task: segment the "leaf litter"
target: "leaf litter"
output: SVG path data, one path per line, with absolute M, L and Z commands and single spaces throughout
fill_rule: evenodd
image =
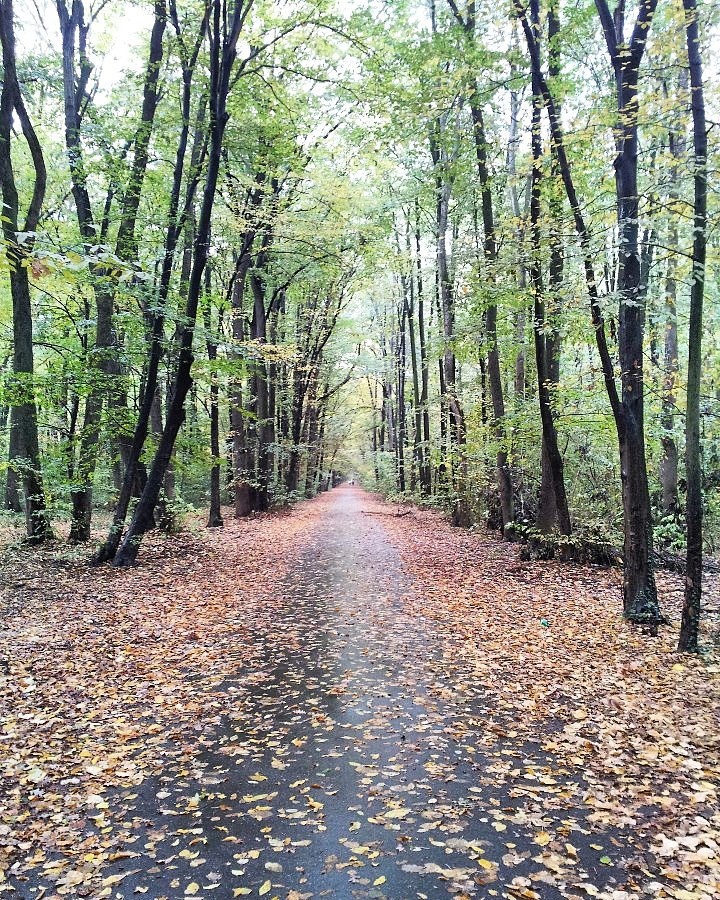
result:
M 593 568 L 519 563 L 516 548 L 447 527 L 435 513 L 417 512 L 401 519 L 359 515 L 385 508 L 357 489 L 343 488 L 284 515 L 230 523 L 226 529 L 154 541 L 140 568 L 127 572 L 57 564 L 57 554 L 21 551 L 12 561 L 12 578 L 23 581 L 0 636 L 10 672 L 1 679 L 3 711 L 0 816 L 0 892 L 20 897 L 266 897 L 296 900 L 335 895 L 341 898 L 490 897 L 712 900 L 719 892 L 718 667 L 674 654 L 672 630 L 651 641 L 619 621 L 617 573 Z M 678 589 L 668 578 L 665 594 Z

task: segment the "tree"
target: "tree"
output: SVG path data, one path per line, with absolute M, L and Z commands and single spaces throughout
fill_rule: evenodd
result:
M 182 329 L 174 385 L 166 421 L 143 493 L 136 507 L 131 523 L 113 561 L 116 566 L 131 566 L 135 561 L 142 538 L 152 525 L 152 518 L 178 433 L 185 417 L 185 399 L 192 385 L 193 339 L 204 270 L 208 256 L 211 219 L 221 161 L 223 138 L 228 119 L 227 102 L 240 33 L 252 6 L 254 0 L 232 0 L 228 6 L 224 0 L 212 0 L 210 7 L 210 110 L 208 163 L 200 209 L 193 246 L 193 261 L 188 287 L 184 324 Z
M 97 226 L 93 212 L 80 127 L 89 102 L 87 90 L 92 68 L 87 51 L 87 37 L 91 22 L 86 20 L 83 0 L 72 0 L 69 8 L 65 0 L 56 0 L 62 38 L 65 139 L 79 231 L 86 249 L 101 246 L 104 229 Z M 93 374 L 86 402 L 77 463 L 73 473 L 75 483 L 72 493 L 73 510 L 70 539 L 79 543 L 89 539 L 92 510 L 92 489 L 97 460 L 103 406 L 115 373 L 113 319 L 113 277 L 100 262 L 95 268 L 97 275 L 94 285 L 96 316 L 94 348 L 89 361 Z M 124 193 L 123 205 L 116 243 L 116 255 L 119 260 L 133 262 L 137 254 L 136 222 L 142 187 L 148 161 L 148 148 L 159 97 L 158 82 L 166 18 L 165 0 L 156 0 L 148 63 L 146 71 L 141 119 L 134 141 L 134 161 Z
M 551 401 L 550 385 L 552 376 L 551 365 L 552 344 L 546 334 L 546 317 L 543 278 L 541 267 L 541 186 L 543 153 L 542 146 L 541 123 L 542 89 L 537 72 L 533 72 L 532 80 L 533 102 L 532 135 L 532 161 L 530 223 L 532 250 L 530 273 L 534 301 L 533 330 L 538 387 L 538 398 L 542 428 L 543 462 L 547 467 L 552 490 L 553 506 L 560 533 L 567 536 L 572 532 L 565 488 L 563 461 L 559 448 Z M 540 23 L 539 0 L 531 0 L 530 9 L 531 24 L 539 37 Z M 546 528 L 548 519 L 547 512 L 541 505 L 539 511 L 540 524 Z
M 13 334 L 13 353 L 11 467 L 20 469 L 23 484 L 27 537 L 34 542 L 42 542 L 51 536 L 42 479 L 37 419 L 37 409 L 34 390 L 33 333 L 30 288 L 31 254 L 45 194 L 46 170 L 42 149 L 23 100 L 17 75 L 14 26 L 13 0 L 3 0 L 0 4 L 0 34 L 2 45 L 4 75 L 0 103 L 0 180 L 3 202 L 2 229 L 8 263 L 12 302 Z M 17 116 L 31 156 L 33 171 L 33 187 L 23 229 L 19 227 L 20 202 L 13 164 L 11 144 L 14 114 Z
M 606 387 L 618 434 L 623 491 L 624 563 L 623 603 L 626 619 L 655 627 L 664 620 L 659 609 L 653 571 L 651 514 L 644 443 L 642 374 L 643 360 L 644 287 L 642 283 L 638 239 L 637 150 L 637 78 L 649 27 L 656 4 L 651 0 L 641 6 L 629 46 L 625 47 L 623 34 L 624 16 L 619 14 L 615 23 L 602 2 L 597 2 L 615 72 L 619 122 L 617 131 L 616 188 L 620 259 L 617 280 L 620 303 L 619 314 L 620 327 L 619 342 L 622 394 L 618 393 L 612 359 L 609 351 L 593 262 L 590 237 L 578 198 L 555 100 L 543 74 L 538 42 L 519 0 L 514 0 L 515 10 L 522 25 L 531 59 L 531 69 L 546 106 L 560 171 L 582 248 L 586 285 L 591 305 L 592 320 Z
M 626 616 L 634 620 L 657 620 L 660 616 L 653 570 L 652 515 L 648 483 L 644 427 L 644 378 L 643 373 L 645 305 L 646 286 L 643 282 L 639 243 L 638 159 L 638 77 L 657 0 L 640 0 L 639 9 L 630 40 L 625 39 L 624 4 L 618 4 L 613 18 L 605 0 L 595 0 L 615 77 L 617 113 L 615 173 L 618 227 L 618 259 L 617 290 L 619 302 L 619 357 L 621 372 L 621 402 L 618 430 L 622 473 L 624 518 L 624 608 Z
M 708 164 L 708 151 L 698 13 L 695 0 L 683 0 L 686 22 L 687 53 L 690 72 L 691 105 L 693 128 L 693 151 L 694 210 L 690 312 L 688 343 L 688 371 L 685 463 L 687 487 L 686 515 L 687 547 L 684 602 L 678 647 L 680 651 L 696 651 L 698 647 L 698 635 L 702 589 L 703 527 L 703 509 L 700 437 L 700 390 L 702 359 L 703 308 L 707 244 Z

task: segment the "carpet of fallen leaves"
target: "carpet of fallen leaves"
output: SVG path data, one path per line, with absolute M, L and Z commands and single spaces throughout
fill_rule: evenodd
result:
M 317 866 L 350 879 L 346 888 L 328 881 L 337 900 L 435 896 L 400 888 L 391 872 L 361 874 L 388 854 L 407 878 L 439 879 L 444 895 L 518 898 L 595 897 L 622 900 L 638 897 L 713 900 L 720 895 L 720 667 L 710 651 L 699 659 L 675 654 L 681 584 L 663 575 L 659 589 L 674 624 L 652 639 L 621 621 L 619 573 L 599 568 L 519 562 L 518 550 L 479 533 L 452 530 L 437 513 L 415 510 L 404 517 L 359 491 L 344 487 L 292 511 L 146 542 L 137 570 L 91 569 L 61 545 L 39 551 L 10 546 L 0 561 L 3 620 L 0 626 L 0 892 L 16 898 L 115 897 L 255 896 L 296 900 L 326 895 L 304 872 L 288 885 L 280 874 L 286 854 L 322 853 Z M 212 829 L 240 846 L 229 883 L 222 871 L 196 876 Z M 351 753 L 352 796 L 366 796 L 356 810 L 332 806 L 344 796 L 346 774 L 325 776 L 316 759 L 345 760 Z M 157 862 L 188 867 L 188 876 L 157 888 L 143 878 Z M 578 873 L 583 854 L 595 852 L 595 871 L 611 865 L 613 888 Z M 340 527 L 349 533 L 322 538 L 342 495 L 355 497 Z M 231 760 L 247 797 L 217 793 Z M 308 830 L 308 839 L 293 840 L 271 833 L 277 817 Z M 482 837 L 468 836 L 470 801 L 483 799 Z M 234 838 L 222 817 L 260 829 Z M 393 850 L 374 838 L 378 829 L 398 844 Z M 402 561 L 402 579 L 391 574 L 393 553 Z M 463 866 L 441 865 L 451 854 L 462 856 Z M 310 587 L 326 556 L 316 595 Z M 314 773 L 293 781 L 298 765 Z M 435 793 L 422 809 L 416 795 Z M 418 761 L 424 777 L 407 775 Z M 356 555 L 344 570 L 342 553 Z M 718 605 L 712 584 L 707 603 Z M 318 630 L 308 620 L 318 610 Z
M 61 894 L 85 882 L 85 875 L 113 859 L 103 832 L 110 829 L 106 792 L 111 785 L 136 785 L 175 756 L 186 753 L 184 737 L 220 708 L 221 701 L 207 694 L 238 666 L 253 666 L 247 650 L 248 606 L 258 606 L 271 596 L 302 538 L 318 519 L 308 504 L 293 513 L 240 521 L 229 518 L 225 529 L 166 537 L 150 536 L 143 546 L 140 567 L 128 571 L 91 567 L 72 559 L 63 545 L 42 551 L 14 546 L 5 551 L 0 570 L 4 619 L 0 625 L 0 686 L 0 893 L 11 865 L 24 858 L 23 869 L 43 868 L 57 877 Z M 116 854 L 124 851 L 112 835 Z M 83 873 L 75 863 L 90 863 Z
M 621 573 L 599 567 L 572 567 L 552 562 L 520 562 L 517 548 L 449 528 L 435 513 L 415 511 L 411 516 L 387 519 L 386 527 L 420 589 L 423 612 L 445 636 L 450 666 L 456 669 L 455 688 L 469 697 L 490 696 L 503 721 L 500 729 L 513 735 L 547 734 L 542 747 L 581 771 L 586 788 L 581 802 L 593 808 L 588 820 L 640 829 L 647 837 L 647 854 L 666 883 L 662 884 L 648 871 L 641 888 L 645 895 L 691 900 L 720 897 L 720 664 L 713 627 L 702 634 L 706 651 L 702 659 L 675 653 L 683 594 L 680 578 L 662 573 L 657 577 L 664 611 L 674 623 L 654 639 L 621 620 Z M 716 580 L 707 580 L 704 603 L 717 617 L 720 597 Z M 534 789 L 537 794 L 557 789 L 539 784 Z

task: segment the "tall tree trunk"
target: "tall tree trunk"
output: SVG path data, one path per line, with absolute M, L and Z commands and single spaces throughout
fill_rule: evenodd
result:
M 87 183 L 87 176 L 80 133 L 82 105 L 86 98 L 86 89 L 92 67 L 87 56 L 86 43 L 89 26 L 86 22 L 83 3 L 74 0 L 68 9 L 65 0 L 56 0 L 62 41 L 62 55 L 65 139 L 72 189 L 80 235 L 86 248 L 94 246 L 98 242 Z M 90 389 L 86 398 L 83 424 L 80 435 L 77 463 L 74 467 L 74 484 L 71 489 L 71 517 L 70 540 L 74 542 L 88 541 L 90 533 L 92 502 L 92 485 L 94 476 L 104 395 L 109 386 L 110 360 L 108 351 L 112 344 L 112 323 L 113 297 L 106 284 L 96 280 L 94 285 L 95 299 L 95 344 L 87 359 L 90 376 Z M 76 54 L 79 64 L 76 71 Z
M 448 419 L 445 466 L 449 469 L 453 491 L 453 506 L 452 521 L 455 526 L 466 527 L 471 523 L 465 488 L 466 463 L 464 446 L 466 438 L 464 414 L 458 394 L 456 360 L 453 344 L 455 337 L 455 315 L 453 291 L 450 274 L 447 245 L 447 235 L 449 224 L 449 209 L 452 187 L 448 170 L 450 160 L 446 149 L 441 143 L 447 139 L 445 122 L 436 123 L 437 134 L 431 135 L 431 153 L 435 167 L 436 209 L 436 252 L 438 299 L 444 348 L 441 361 L 442 371 L 441 387 Z
M 241 374 L 235 373 L 231 393 L 231 421 L 235 518 L 247 517 L 252 510 L 250 492 L 249 455 Z M 247 273 L 251 262 L 250 249 L 247 243 L 249 239 L 247 235 L 241 251 L 238 257 L 231 290 L 232 304 L 232 333 L 235 344 L 239 346 L 245 339 L 244 300 Z
M 531 69 L 544 99 L 561 175 L 573 216 L 581 247 L 586 285 L 590 302 L 593 328 L 608 396 L 618 432 L 621 466 L 624 474 L 623 487 L 625 547 L 624 584 L 624 612 L 629 620 L 655 627 L 664 620 L 658 605 L 652 566 L 652 537 L 642 430 L 638 431 L 638 422 L 632 423 L 633 435 L 628 439 L 627 407 L 623 404 L 617 390 L 613 362 L 608 348 L 603 315 L 594 268 L 592 244 L 575 188 L 571 167 L 566 153 L 563 133 L 555 100 L 543 75 L 538 42 L 529 23 L 521 0 L 514 0 L 515 14 L 522 25 L 531 59 Z M 631 45 L 622 66 L 634 68 L 636 78 L 650 20 L 655 7 L 655 0 L 649 0 L 641 9 Z M 628 371 L 624 370 L 624 392 L 631 394 L 635 384 Z M 610 46 L 614 39 L 614 24 L 610 16 L 608 40 Z M 643 361 L 641 357 L 632 361 L 634 378 Z M 624 335 L 624 357 L 627 357 L 628 337 Z M 636 116 L 630 115 L 627 127 L 631 128 Z M 640 321 L 636 318 L 630 324 L 636 328 Z M 635 261 L 639 272 L 639 256 Z M 643 494 L 643 472 L 645 489 Z
M 505 409 L 497 334 L 497 304 L 491 300 L 484 317 L 485 338 L 487 343 L 487 370 L 493 413 L 492 429 L 495 440 L 498 445 L 496 453 L 496 474 L 498 485 L 504 539 L 511 539 L 511 533 L 507 527 L 514 519 L 514 497 L 512 480 L 505 443 L 506 437 L 504 421 Z M 497 245 L 487 155 L 487 142 L 482 112 L 477 99 L 479 91 L 475 81 L 470 106 L 473 124 L 473 134 L 478 172 L 481 190 L 484 239 L 484 254 L 488 278 L 493 278 L 497 254 Z M 474 42 L 474 22 L 472 32 Z
M 541 128 L 542 93 L 538 78 L 535 74 L 532 80 L 533 102 L 531 143 L 532 147 L 532 170 L 530 216 L 532 248 L 532 260 L 530 270 L 534 301 L 534 318 L 533 327 L 538 389 L 538 397 L 542 429 L 543 453 L 546 457 L 552 489 L 553 509 L 561 534 L 568 535 L 572 532 L 565 488 L 562 456 L 559 450 L 556 429 L 552 409 L 549 383 L 550 377 L 545 329 L 546 321 L 544 293 L 541 268 L 541 183 L 543 158 Z M 545 532 L 550 531 L 556 522 L 553 514 L 542 502 L 545 498 L 541 492 L 537 521 L 538 528 Z M 531 22 L 538 35 L 540 26 L 539 0 L 530 0 Z
M 81 542 L 89 539 L 92 510 L 92 489 L 97 459 L 103 406 L 116 370 L 114 347 L 113 319 L 114 293 L 110 278 L 95 282 L 96 318 L 95 345 L 89 359 L 92 378 L 86 403 L 75 475 L 75 485 L 71 491 L 72 509 L 70 541 Z M 98 242 L 89 195 L 80 134 L 81 112 L 87 83 L 92 67 L 86 55 L 86 42 L 89 26 L 85 21 L 83 4 L 74 0 L 68 10 L 65 0 L 56 0 L 62 39 L 65 124 L 65 139 L 80 234 L 87 247 Z M 148 161 L 148 147 L 159 96 L 157 88 L 165 23 L 165 0 L 156 0 L 148 64 L 146 71 L 141 122 L 134 141 L 135 151 L 132 169 L 125 191 L 116 251 L 121 260 L 134 260 L 137 255 L 135 227 L 141 192 Z M 76 53 L 79 63 L 76 75 Z
M 663 513 L 675 517 L 679 514 L 678 491 L 678 471 L 679 455 L 674 433 L 677 385 L 679 373 L 679 356 L 677 310 L 677 253 L 679 249 L 678 227 L 675 213 L 679 197 L 679 165 L 686 152 L 684 126 L 680 121 L 677 131 L 672 129 L 669 133 L 669 148 L 672 160 L 669 176 L 670 185 L 668 195 L 671 217 L 668 235 L 669 252 L 665 280 L 664 303 L 664 316 L 665 320 L 662 374 L 661 446 L 662 454 L 659 473 L 662 491 L 661 506 Z M 681 69 L 678 85 L 681 91 L 687 90 L 687 70 Z
M 431 455 L 431 440 L 429 398 L 429 368 L 425 316 L 425 294 L 422 273 L 421 240 L 419 212 L 419 203 L 416 199 L 415 208 L 415 260 L 418 319 L 418 331 L 420 358 L 421 386 L 419 402 L 422 414 L 423 467 L 421 471 L 421 488 L 424 496 L 430 496 L 432 492 Z
M 9 437 L 8 460 L 8 466 L 6 475 L 5 508 L 18 514 L 23 511 L 23 505 L 20 498 L 20 480 L 14 460 L 21 458 L 19 446 L 15 406 L 10 406 L 8 416 Z
M 624 519 L 624 608 L 626 616 L 635 620 L 657 618 L 657 593 L 654 576 L 651 508 L 647 472 L 644 427 L 644 392 L 643 367 L 645 308 L 645 286 L 642 281 L 639 242 L 638 153 L 638 74 L 657 0 L 641 0 L 630 48 L 626 46 L 622 16 L 613 17 L 605 0 L 595 0 L 615 74 L 618 121 L 615 172 L 619 245 L 618 254 L 617 293 L 619 297 L 619 354 L 621 374 L 621 403 L 623 427 L 619 435 Z
M 496 469 L 504 539 L 511 539 L 512 535 L 507 526 L 514 520 L 514 501 L 512 480 L 505 443 L 505 405 L 497 337 L 497 304 L 491 296 L 484 318 L 484 327 L 487 346 L 487 367 L 493 411 L 492 431 L 497 444 L 496 459 Z M 467 86 L 467 100 L 471 115 L 473 140 L 480 188 L 484 238 L 483 249 L 487 278 L 491 282 L 494 278 L 498 250 L 493 208 L 493 201 L 487 154 L 487 141 L 478 81 L 475 77 L 470 77 Z M 465 6 L 464 15 L 455 0 L 447 0 L 450 11 L 464 31 L 470 54 L 474 53 L 476 46 L 476 0 L 469 0 Z
M 401 493 L 406 490 L 406 472 L 405 449 L 407 438 L 407 426 L 405 396 L 405 383 L 407 362 L 406 357 L 406 303 L 405 284 L 401 290 L 402 296 L 398 305 L 398 332 L 396 358 L 397 362 L 396 371 L 397 388 L 396 393 L 398 432 L 397 460 L 398 482 L 398 488 Z
M 149 356 L 144 388 L 140 401 L 140 406 L 121 488 L 109 533 L 92 560 L 97 564 L 113 560 L 120 545 L 124 525 L 133 495 L 142 451 L 147 437 L 163 351 L 163 338 L 165 322 L 165 310 L 169 294 L 176 249 L 186 221 L 192 210 L 200 175 L 200 162 L 204 154 L 205 140 L 204 116 L 206 103 L 204 98 L 199 102 L 195 140 L 191 153 L 191 170 L 185 190 L 184 204 L 181 209 L 181 199 L 190 128 L 193 74 L 199 51 L 204 39 L 207 22 L 203 20 L 193 50 L 187 55 L 183 50 L 181 105 L 182 126 L 180 131 L 168 208 L 164 247 L 156 301 L 156 310 L 150 315 Z M 184 48 L 179 21 L 174 14 L 175 8 L 172 4 L 173 22 L 180 46 Z
M 254 361 L 251 383 L 254 402 L 254 425 L 256 464 L 256 485 L 253 494 L 253 509 L 262 512 L 269 508 L 269 485 L 270 470 L 269 461 L 270 443 L 268 433 L 269 398 L 267 360 L 263 357 Z M 251 338 L 261 346 L 267 343 L 267 313 L 265 303 L 264 287 L 258 274 L 253 274 L 250 278 L 253 297 L 253 316 L 251 324 Z
M 239 34 L 253 0 L 234 0 L 226 23 L 222 14 L 220 0 L 213 0 L 211 8 L 210 95 L 210 143 L 206 177 L 194 244 L 193 266 L 189 282 L 184 324 L 172 396 L 164 429 L 151 467 L 143 494 L 138 503 L 127 533 L 114 559 L 114 566 L 128 566 L 135 562 L 142 538 L 151 526 L 153 512 L 159 496 L 167 466 L 170 460 L 177 436 L 185 416 L 185 399 L 192 384 L 193 340 L 203 273 L 208 258 L 211 217 L 213 208 L 221 159 L 222 144 L 228 117 L 227 98 Z
M 405 297 L 405 316 L 408 324 L 411 364 L 412 385 L 413 393 L 413 451 L 414 465 L 413 474 L 417 473 L 417 478 L 424 493 L 425 456 L 422 435 L 422 408 L 420 392 L 420 378 L 416 338 L 415 319 L 415 297 L 416 285 L 414 275 L 411 268 L 408 281 L 408 292 Z M 407 241 L 408 261 L 412 267 L 412 255 L 410 245 L 410 233 L 408 224 Z
M 16 70 L 13 0 L 1 0 L 0 5 L 0 35 L 3 59 L 3 81 L 0 99 L 0 182 L 3 204 L 2 228 L 9 271 L 13 319 L 13 397 L 11 448 L 16 454 L 11 462 L 20 472 L 23 484 L 27 538 L 37 544 L 52 536 L 46 505 L 42 479 L 34 382 L 33 341 L 28 256 L 32 248 L 32 238 L 23 240 L 19 236 L 19 200 L 11 151 L 13 119 L 17 116 L 30 153 L 33 169 L 33 190 L 23 230 L 33 236 L 38 224 L 46 189 L 46 170 L 41 147 L 24 104 Z
M 696 0 L 683 0 L 690 79 L 694 159 L 694 220 L 688 344 L 688 376 L 686 418 L 686 445 L 685 458 L 687 489 L 686 518 L 687 546 L 685 590 L 682 618 L 678 647 L 680 651 L 697 651 L 702 589 L 702 536 L 703 532 L 702 475 L 700 437 L 700 392 L 702 368 L 702 334 L 707 235 L 707 201 L 708 197 L 707 130 L 705 114 L 703 77 Z
M 560 176 L 555 145 L 551 141 L 551 194 L 549 202 L 550 232 L 548 239 L 550 247 L 550 256 L 548 272 L 548 297 L 551 309 L 546 310 L 544 335 L 546 370 L 548 387 L 551 396 L 558 391 L 560 378 L 560 360 L 562 341 L 561 332 L 557 324 L 560 316 L 564 261 L 562 199 L 556 192 L 555 185 Z M 541 450 L 541 483 L 539 499 L 538 527 L 545 530 L 558 523 L 558 512 L 554 486 L 553 467 L 544 435 Z M 560 24 L 557 11 L 557 0 L 552 0 L 548 9 L 548 70 L 551 78 L 559 78 L 562 73 L 560 62 Z M 561 105 L 557 110 L 561 115 Z
M 205 324 L 207 335 L 206 345 L 210 370 L 210 451 L 212 460 L 210 474 L 210 499 L 208 521 L 208 528 L 222 527 L 224 523 L 221 512 L 221 470 L 222 460 L 220 450 L 219 391 L 219 377 L 216 364 L 218 345 L 217 340 L 211 336 L 212 321 L 211 306 L 211 268 L 207 266 L 205 274 L 207 306 L 205 312 Z M 222 310 L 218 317 L 218 332 L 222 333 Z

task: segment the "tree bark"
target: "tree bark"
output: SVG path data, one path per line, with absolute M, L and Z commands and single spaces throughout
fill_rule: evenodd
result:
M 200 176 L 200 164 L 204 151 L 204 120 L 205 100 L 201 99 L 198 111 L 196 135 L 191 154 L 192 167 L 185 190 L 184 207 L 180 205 L 190 126 L 193 75 L 196 61 L 205 34 L 207 22 L 203 19 L 193 51 L 187 56 L 183 51 L 181 106 L 182 126 L 180 132 L 168 208 L 164 247 L 156 301 L 156 311 L 150 315 L 149 354 L 144 390 L 140 400 L 140 407 L 126 466 L 121 490 L 108 536 L 93 558 L 95 564 L 113 560 L 120 545 L 124 525 L 133 495 L 140 459 L 149 428 L 151 414 L 157 386 L 160 363 L 163 353 L 163 337 L 165 322 L 165 309 L 169 293 L 176 250 L 186 221 L 192 209 Z M 180 45 L 184 46 L 174 6 L 171 2 L 173 22 Z
M 218 343 L 210 336 L 211 320 L 209 304 L 206 315 L 206 326 L 208 334 L 207 343 L 207 353 L 211 369 L 210 396 L 210 451 L 212 459 L 210 475 L 210 502 L 208 520 L 208 528 L 222 527 L 224 523 L 221 512 L 221 466 L 219 422 L 219 381 L 215 363 L 217 359 Z M 222 325 L 222 315 L 217 327 L 220 332 Z M 208 291 L 208 305 L 209 303 L 209 289 Z
M 430 496 L 432 492 L 432 479 L 430 462 L 431 454 L 431 438 L 429 404 L 429 368 L 426 335 L 425 310 L 425 297 L 422 273 L 421 242 L 419 211 L 419 203 L 416 199 L 415 210 L 415 259 L 418 318 L 418 333 L 420 357 L 421 379 L 421 388 L 419 401 L 422 414 L 422 435 L 424 464 L 420 473 L 422 493 L 426 496 Z
M 615 173 L 619 245 L 618 252 L 617 293 L 619 297 L 619 356 L 621 372 L 621 404 L 623 427 L 619 434 L 624 520 L 624 609 L 626 617 L 636 621 L 654 620 L 659 613 L 653 567 L 653 544 L 651 510 L 647 471 L 644 429 L 643 347 L 645 316 L 645 285 L 642 280 L 639 246 L 638 145 L 638 74 L 657 0 L 642 0 L 630 45 L 626 46 L 621 16 L 612 17 L 606 0 L 595 0 L 615 74 L 618 121 L 616 132 L 617 155 L 614 163 Z
M 6 475 L 5 508 L 18 514 L 23 511 L 23 505 L 20 498 L 20 480 L 13 460 L 21 458 L 19 447 L 16 415 L 14 410 L 14 406 L 10 406 L 8 414 L 9 439 L 8 458 L 8 466 Z
M 415 311 L 416 301 L 415 297 L 416 285 L 412 263 L 412 254 L 410 242 L 410 226 L 407 222 L 407 255 L 410 268 L 407 280 L 407 291 L 404 298 L 405 308 L 405 317 L 408 324 L 411 364 L 411 368 L 413 399 L 413 456 L 414 460 L 413 481 L 416 475 L 422 492 L 424 488 L 425 460 L 422 433 L 422 409 L 420 391 L 420 376 L 417 347 L 415 321 Z
M 452 187 L 448 170 L 450 161 L 447 151 L 442 142 L 447 139 L 445 122 L 441 119 L 433 125 L 435 130 L 431 133 L 430 151 L 435 168 L 436 212 L 436 252 L 438 299 L 444 347 L 441 362 L 442 371 L 441 386 L 448 419 L 445 466 L 449 468 L 453 490 L 453 501 L 452 523 L 460 527 L 466 527 L 471 523 L 465 488 L 465 473 L 466 465 L 464 448 L 466 437 L 464 414 L 458 394 L 457 385 L 456 359 L 453 344 L 455 337 L 455 316 L 453 290 L 450 275 L 447 246 L 447 235 L 449 224 L 449 209 Z
M 615 381 L 613 361 L 608 348 L 603 315 L 594 268 L 592 244 L 575 188 L 571 167 L 566 152 L 563 132 L 554 98 L 543 75 L 538 44 L 520 0 L 513 0 L 515 13 L 523 28 L 531 60 L 531 70 L 537 78 L 547 112 L 559 168 L 581 246 L 586 286 L 590 302 L 592 322 L 606 388 L 618 433 L 621 466 L 624 474 L 623 491 L 625 547 L 623 600 L 625 616 L 631 621 L 648 625 L 652 628 L 665 621 L 658 606 L 652 564 L 652 535 L 649 516 L 649 500 L 643 441 L 636 422 L 629 426 L 627 420 L 628 409 L 621 401 Z M 654 0 L 650 0 L 642 8 L 635 28 L 636 36 L 629 59 L 624 65 L 639 64 L 649 20 L 654 10 Z M 635 387 L 625 370 L 624 390 Z M 633 365 L 642 366 L 642 358 L 633 360 Z
M 172 396 L 163 432 L 151 467 L 143 494 L 138 503 L 127 533 L 115 556 L 114 566 L 128 566 L 134 564 L 143 536 L 151 526 L 153 512 L 159 496 L 167 466 L 170 460 L 177 436 L 185 417 L 185 399 L 192 385 L 191 370 L 193 359 L 192 349 L 202 278 L 208 255 L 211 217 L 213 208 L 221 159 L 222 144 L 228 117 L 227 98 L 239 34 L 253 0 L 235 0 L 228 22 L 221 25 L 221 0 L 213 0 L 211 9 L 210 96 L 210 143 L 206 177 L 194 244 L 193 265 L 189 283 L 183 330 Z
M 679 199 L 679 164 L 685 153 L 685 138 L 682 132 L 683 125 L 679 122 L 679 130 L 669 130 L 669 149 L 672 160 L 669 176 L 670 185 L 668 195 L 671 217 L 668 236 L 669 253 L 667 263 L 664 297 L 664 314 L 665 321 L 662 372 L 662 383 L 661 438 L 662 454 L 659 473 L 662 491 L 661 506 L 663 513 L 675 517 L 679 515 L 678 482 L 679 454 L 674 432 L 677 384 L 679 373 L 679 352 L 677 310 L 677 252 L 679 248 L 679 237 L 675 209 Z M 687 71 L 682 69 L 678 85 L 682 91 L 687 89 Z
M 538 383 L 538 398 L 542 430 L 542 454 L 543 472 L 547 474 L 541 487 L 536 525 L 541 532 L 548 533 L 557 524 L 561 534 L 567 536 L 572 532 L 565 488 L 563 460 L 559 449 L 552 405 L 548 343 L 546 333 L 546 311 L 541 266 L 541 185 L 543 158 L 541 127 L 542 91 L 537 74 L 533 72 L 532 83 L 533 99 L 531 143 L 532 149 L 532 164 L 530 218 L 532 253 L 530 272 L 534 303 L 533 333 Z M 531 0 L 530 5 L 531 24 L 539 41 L 540 35 L 539 0 Z
M 686 519 L 687 544 L 685 590 L 678 651 L 697 652 L 702 592 L 702 556 L 703 514 L 701 451 L 700 440 L 700 392 L 702 369 L 702 334 L 708 215 L 707 156 L 708 152 L 701 51 L 696 0 L 683 0 L 685 15 L 687 49 L 690 72 L 691 104 L 693 127 L 694 173 L 694 220 L 688 344 L 688 384 L 687 388 L 685 465 L 687 486 Z
M 16 70 L 13 0 L 1 0 L 0 5 L 0 34 L 4 69 L 0 109 L 0 181 L 3 203 L 2 228 L 9 271 L 13 320 L 13 396 L 11 447 L 11 465 L 21 474 L 23 485 L 27 538 L 37 544 L 52 537 L 42 479 L 34 380 L 33 340 L 30 285 L 27 265 L 33 238 L 23 240 L 19 238 L 19 199 L 11 151 L 13 119 L 16 114 L 31 156 L 33 171 L 33 190 L 22 231 L 34 235 L 38 224 L 46 189 L 46 170 L 41 147 L 24 104 Z
M 551 395 L 558 391 L 560 378 L 561 333 L 557 325 L 562 304 L 561 294 L 564 268 L 564 257 L 562 215 L 562 200 L 555 190 L 555 183 L 559 177 L 559 168 L 554 142 L 551 142 L 551 196 L 548 204 L 550 216 L 548 283 L 547 297 L 551 307 L 546 309 L 544 335 L 546 373 L 548 390 Z M 553 466 L 544 435 L 541 450 L 541 484 L 538 505 L 538 527 L 542 530 L 549 530 L 558 523 L 558 512 L 555 492 Z M 548 7 L 548 70 L 550 78 L 557 78 L 562 74 L 560 62 L 560 25 L 557 13 L 557 1 L 553 0 Z M 558 113 L 561 114 L 561 107 L 558 103 Z

